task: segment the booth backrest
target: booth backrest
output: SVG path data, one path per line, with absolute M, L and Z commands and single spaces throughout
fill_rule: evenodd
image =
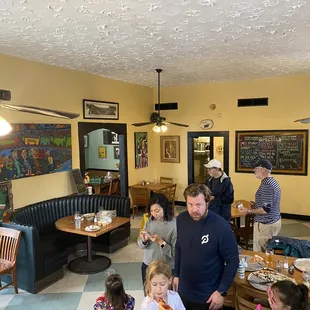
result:
M 55 222 L 59 219 L 66 216 L 73 215 L 77 211 L 83 214 L 88 213 L 98 212 L 99 209 L 108 210 L 116 210 L 117 216 L 130 218 L 130 199 L 116 196 L 96 195 L 79 195 L 77 196 L 73 196 L 53 199 L 33 204 L 16 210 L 11 217 L 11 221 L 18 224 L 34 227 L 39 233 L 41 235 L 49 234 L 55 231 Z

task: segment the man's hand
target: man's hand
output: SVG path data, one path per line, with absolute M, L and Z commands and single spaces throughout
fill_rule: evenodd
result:
M 242 214 L 246 215 L 249 214 L 249 209 L 244 207 L 239 208 L 239 210 Z
M 174 291 L 178 291 L 179 282 L 179 278 L 178 277 L 174 277 L 173 282 L 173 289 Z
M 209 309 L 211 310 L 215 310 L 223 308 L 222 307 L 224 302 L 224 298 L 218 291 L 214 291 L 210 297 L 207 301 L 207 303 L 210 303 Z
M 214 196 L 211 196 L 209 201 L 212 201 L 216 198 Z

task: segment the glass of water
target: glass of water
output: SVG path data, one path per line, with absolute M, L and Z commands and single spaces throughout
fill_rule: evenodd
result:
M 77 210 L 74 215 L 75 227 L 76 229 L 80 229 L 81 227 L 81 223 L 82 217 L 81 215 Z

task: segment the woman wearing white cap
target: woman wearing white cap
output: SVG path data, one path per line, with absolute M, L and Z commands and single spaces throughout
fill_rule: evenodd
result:
M 215 159 L 211 159 L 205 166 L 208 170 L 208 174 L 210 175 L 206 182 L 207 187 L 210 189 L 212 194 L 208 209 L 218 214 L 228 221 L 230 221 L 231 213 L 231 205 L 234 200 L 234 190 L 231 181 L 230 177 L 228 177 L 226 173 L 222 171 L 221 166 L 221 162 Z

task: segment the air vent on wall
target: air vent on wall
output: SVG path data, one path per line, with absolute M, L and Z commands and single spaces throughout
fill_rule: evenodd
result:
M 178 104 L 177 102 L 173 102 L 171 103 L 160 103 L 160 110 L 177 110 L 178 108 Z M 155 110 L 158 110 L 158 104 L 155 104 Z
M 268 98 L 248 98 L 246 99 L 238 99 L 238 107 L 246 107 L 263 106 L 268 106 Z

